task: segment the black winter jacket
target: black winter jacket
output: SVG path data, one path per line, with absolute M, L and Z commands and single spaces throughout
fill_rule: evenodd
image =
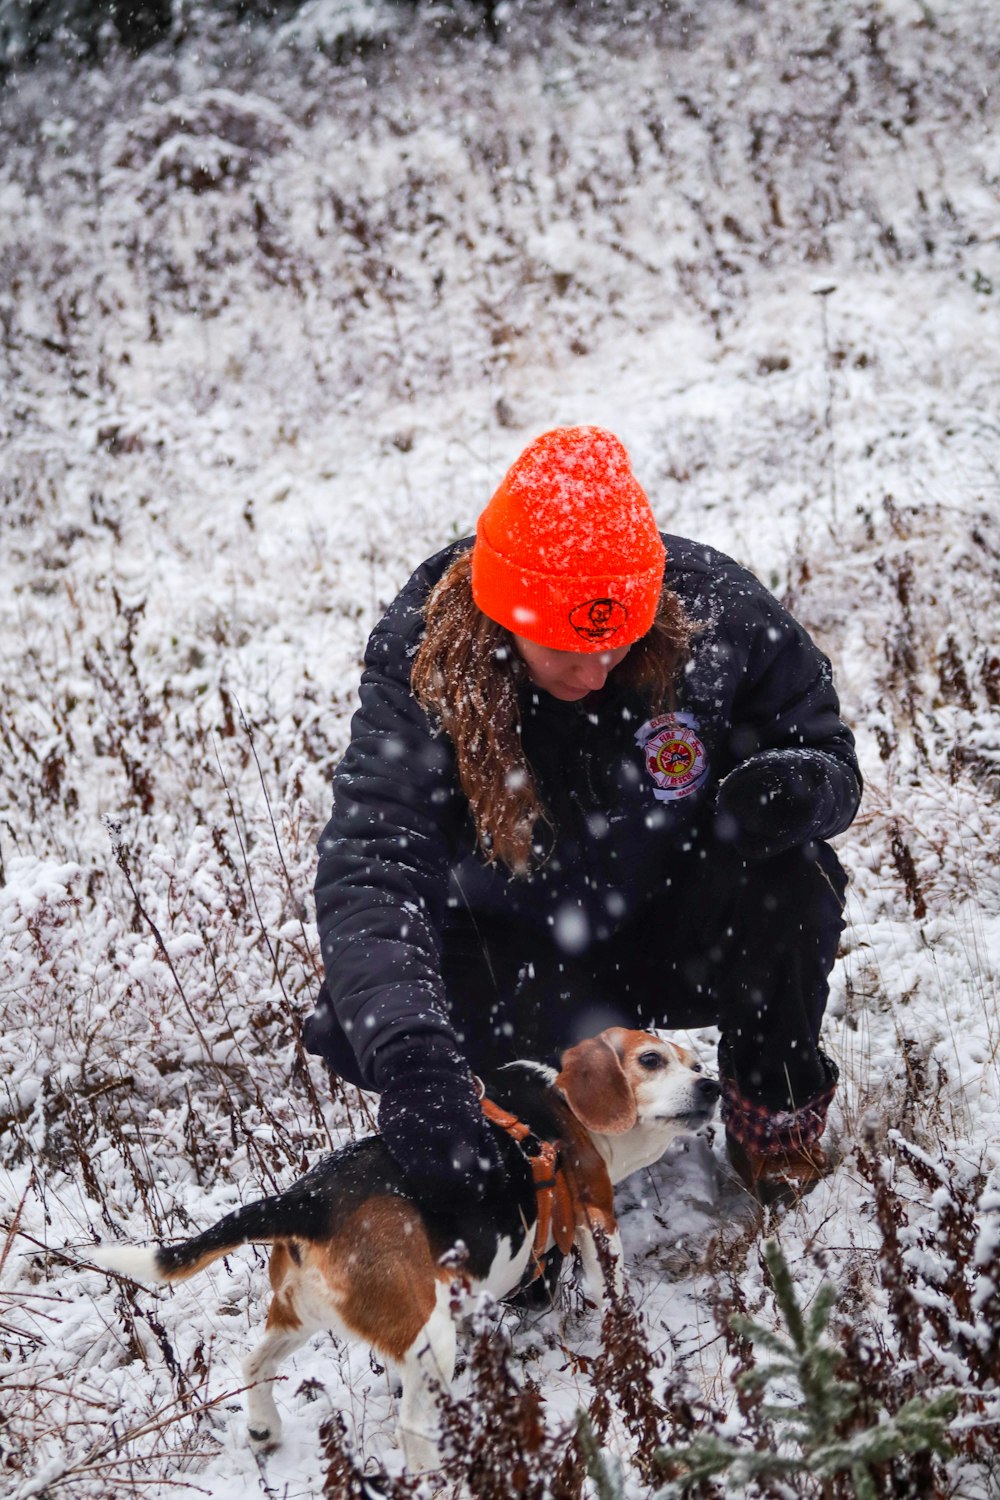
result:
M 700 627 L 678 686 L 674 713 L 652 716 L 635 695 L 615 685 L 613 672 L 604 689 L 576 704 L 558 701 L 528 683 L 522 691 L 523 745 L 554 827 L 539 831 L 547 854 L 528 877 L 514 877 L 476 851 L 474 827 L 457 777 L 451 741 L 430 723 L 409 690 L 410 665 L 423 632 L 422 609 L 428 593 L 470 538 L 444 549 L 419 567 L 370 636 L 350 745 L 334 776 L 334 813 L 321 837 L 316 892 L 318 924 L 330 998 L 368 1079 L 377 1049 L 404 1033 L 440 1032 L 451 1038 L 440 973 L 441 941 L 451 912 L 494 913 L 580 941 L 605 938 L 642 912 L 661 890 L 712 849 L 715 794 L 723 776 L 762 751 L 806 747 L 823 752 L 826 776 L 825 821 L 811 835 L 823 839 L 847 828 L 859 806 L 860 778 L 851 733 L 841 720 L 829 663 L 801 627 L 747 570 L 708 546 L 666 535 L 666 581 Z

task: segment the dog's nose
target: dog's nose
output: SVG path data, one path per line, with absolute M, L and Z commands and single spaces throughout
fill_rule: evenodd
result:
M 721 1085 L 715 1079 L 703 1078 L 697 1081 L 697 1091 L 700 1097 L 706 1104 L 715 1102 L 721 1096 Z

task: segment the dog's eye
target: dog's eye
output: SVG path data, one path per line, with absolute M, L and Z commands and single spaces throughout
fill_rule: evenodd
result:
M 648 1051 L 639 1055 L 637 1060 L 640 1066 L 648 1070 L 655 1070 L 665 1065 L 665 1060 L 659 1052 L 652 1051 Z
M 695 1062 L 691 1064 L 691 1071 L 695 1073 L 702 1073 L 704 1070 L 703 1065 L 699 1062 Z

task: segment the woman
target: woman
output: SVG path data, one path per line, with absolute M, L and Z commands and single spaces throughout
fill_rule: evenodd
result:
M 379 1127 L 402 1168 L 428 1195 L 485 1191 L 499 1164 L 480 1111 L 473 1075 L 518 1055 L 545 1058 L 603 1026 L 719 1024 L 724 1118 L 730 1155 L 747 1185 L 764 1195 L 774 1185 L 809 1186 L 827 1167 L 819 1142 L 837 1074 L 817 1042 L 842 919 L 845 877 L 826 839 L 848 827 L 859 805 L 860 779 L 851 734 L 841 720 L 828 664 L 805 632 L 748 572 L 709 547 L 661 534 L 620 442 L 601 428 L 571 427 L 543 434 L 515 462 L 480 518 L 475 539 L 452 544 L 419 568 L 371 635 L 350 746 L 334 777 L 334 813 L 320 841 L 316 899 L 326 982 L 305 1039 L 343 1077 L 380 1092 Z

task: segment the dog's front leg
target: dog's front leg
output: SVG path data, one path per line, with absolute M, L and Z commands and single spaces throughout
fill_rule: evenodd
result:
M 401 1362 L 403 1389 L 399 1410 L 399 1433 L 407 1469 L 417 1474 L 440 1466 L 441 1456 L 437 1440 L 440 1425 L 439 1404 L 441 1394 L 449 1396 L 455 1367 L 457 1340 L 456 1326 L 450 1309 L 450 1291 L 439 1282 L 436 1287 L 436 1306 Z
M 601 1307 L 606 1301 L 609 1289 L 591 1226 L 585 1223 L 577 1227 L 576 1244 L 580 1254 L 584 1295 L 596 1305 Z M 620 1235 L 616 1227 L 609 1230 L 603 1228 L 598 1231 L 603 1234 L 610 1266 L 610 1288 L 614 1296 L 621 1296 L 624 1290 L 623 1255 Z

